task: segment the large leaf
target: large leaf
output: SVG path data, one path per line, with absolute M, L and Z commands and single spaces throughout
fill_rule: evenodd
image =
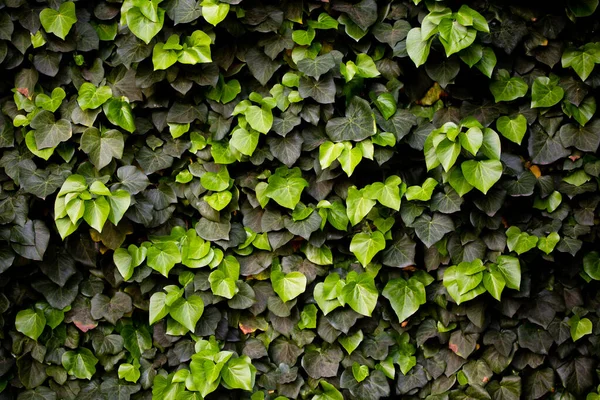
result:
M 85 130 L 81 137 L 80 145 L 82 150 L 87 153 L 95 167 L 99 170 L 109 164 L 113 158 L 119 159 L 123 156 L 124 142 L 123 135 L 118 131 L 113 129 L 101 132 L 97 128 L 92 127 Z
M 528 86 L 522 78 L 516 77 L 510 77 L 509 71 L 501 70 L 498 73 L 497 79 L 490 84 L 490 90 L 494 96 L 496 102 L 507 101 L 511 101 L 524 96 L 528 90 Z
M 431 216 L 426 214 L 422 215 L 415 220 L 414 223 L 415 232 L 420 240 L 429 248 L 443 238 L 445 234 L 454 230 L 454 224 L 451 218 L 445 215 L 439 213 L 435 213 Z
M 423 283 L 413 278 L 409 279 L 408 281 L 401 278 L 390 280 L 386 285 L 382 293 L 384 297 L 388 299 L 397 316 L 400 321 L 404 321 L 417 312 L 420 306 L 426 303 L 425 290 Z
M 349 140 L 356 141 L 360 141 L 372 136 L 376 133 L 376 125 L 373 112 L 368 102 L 360 97 L 354 96 L 345 112 L 345 117 L 340 117 L 334 118 L 328 121 L 326 127 L 327 134 L 333 142 L 337 142 Z
M 197 323 L 204 311 L 204 303 L 201 297 L 197 295 L 193 295 L 185 299 L 181 298 L 177 300 L 170 306 L 169 313 L 174 320 L 178 322 L 190 331 L 194 331 Z
M 35 130 L 34 134 L 36 146 L 38 150 L 55 147 L 62 142 L 66 141 L 72 137 L 72 126 L 68 120 L 62 119 L 55 121 L 54 115 L 47 111 L 41 111 L 31 120 L 31 127 Z
M 55 34 L 55 35 L 64 40 L 74 24 L 77 22 L 75 2 L 63 2 L 57 10 L 47 8 L 41 11 L 39 15 L 39 19 L 46 32 Z
M 462 163 L 461 168 L 463 175 L 467 182 L 485 194 L 489 191 L 494 184 L 501 178 L 503 168 L 501 162 L 496 160 L 486 160 L 480 161 L 470 160 Z
M 356 234 L 352 239 L 350 246 L 350 251 L 352 251 L 363 266 L 366 267 L 371 261 L 376 254 L 385 248 L 385 239 L 382 233 L 378 231 L 371 233 L 367 233 L 365 232 Z

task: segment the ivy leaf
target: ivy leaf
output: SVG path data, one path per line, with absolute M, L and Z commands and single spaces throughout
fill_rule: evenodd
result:
M 197 295 L 191 295 L 186 299 L 180 298 L 171 305 L 169 309 L 169 313 L 172 318 L 190 331 L 194 331 L 197 323 L 202 315 L 204 310 L 204 303 L 201 297 Z
M 156 20 L 152 20 L 145 15 L 139 7 L 132 7 L 127 11 L 126 16 L 127 25 L 133 34 L 147 44 L 149 44 L 153 37 L 159 33 L 163 26 L 165 14 L 165 10 L 161 8 L 157 8 L 157 16 Z
M 338 117 L 330 119 L 327 123 L 326 128 L 326 133 L 333 142 L 337 142 L 349 140 L 354 141 L 360 141 L 372 136 L 376 133 L 376 124 L 374 114 L 368 102 L 360 97 L 355 96 L 351 100 L 346 110 L 345 117 Z
M 346 280 L 346 284 L 342 289 L 342 297 L 345 303 L 349 305 L 353 310 L 362 315 L 366 316 L 370 316 L 376 306 L 379 293 L 375 285 L 373 277 L 367 273 L 357 274 L 354 272 L 349 274 Z
M 409 56 L 417 68 L 426 62 L 430 52 L 431 43 L 431 39 L 423 40 L 421 28 L 413 28 L 407 33 L 406 44 L 406 49 Z
M 462 25 L 457 21 L 453 20 L 450 18 L 444 18 L 440 23 L 438 27 L 439 31 L 439 38 L 445 50 L 447 58 L 448 57 L 470 46 L 475 41 L 477 31 L 471 27 L 466 27 Z
M 480 161 L 472 160 L 461 163 L 461 169 L 464 177 L 469 184 L 475 187 L 483 193 L 486 194 L 489 190 L 502 176 L 502 163 L 497 160 L 484 160 Z
M 68 374 L 78 379 L 86 379 L 91 380 L 96 371 L 95 365 L 98 363 L 98 360 L 90 350 L 81 346 L 75 351 L 67 351 L 62 354 L 61 362 Z
M 133 133 L 136 129 L 134 116 L 129 102 L 124 99 L 113 98 L 104 103 L 103 108 L 104 113 L 111 123 L 122 128 L 131 133 Z
M 201 178 L 201 182 L 202 186 L 208 190 L 219 192 L 225 190 L 229 187 L 230 183 L 230 176 L 226 167 L 225 166 L 221 166 L 218 172 L 207 172 L 203 174 Z
M 368 233 L 364 232 L 356 234 L 352 239 L 350 246 L 350 251 L 353 252 L 362 265 L 366 268 L 376 254 L 385 248 L 385 240 L 384 236 L 381 232 L 377 231 L 372 233 Z
M 287 274 L 276 270 L 271 270 L 271 280 L 273 287 L 273 289 L 284 303 L 294 299 L 305 292 L 307 280 L 305 275 L 298 271 L 294 271 Z
M 575 315 L 569 319 L 570 333 L 573 341 L 577 341 L 583 337 L 592 333 L 593 327 L 592 322 L 587 318 L 581 318 Z
M 35 99 L 35 104 L 45 110 L 53 113 L 59 108 L 66 96 L 65 90 L 60 87 L 57 87 L 52 90 L 51 96 L 42 93 L 37 95 Z
M 521 277 L 521 270 L 519 260 L 515 257 L 502 255 L 497 258 L 497 265 L 498 269 L 503 276 L 506 283 L 506 287 L 513 289 L 518 290 L 520 289 Z
M 99 232 L 102 232 L 105 223 L 109 216 L 110 212 L 110 206 L 104 195 L 94 200 L 89 200 L 85 201 L 85 209 L 83 214 L 83 218 L 91 227 L 95 229 Z
M 518 114 L 516 117 L 512 118 L 505 116 L 500 117 L 496 122 L 497 129 L 504 137 L 517 144 L 521 144 L 523 138 L 526 132 L 527 128 L 527 120 L 522 114 Z
M 501 294 L 506 284 L 503 274 L 498 270 L 496 265 L 491 266 L 489 271 L 484 272 L 483 277 L 483 284 L 485 288 L 496 300 L 501 301 Z
M 532 108 L 547 107 L 551 107 L 559 102 L 564 96 L 564 90 L 558 84 L 560 79 L 556 76 L 551 74 L 551 77 L 542 76 L 535 79 L 532 86 L 532 91 L 531 98 L 532 96 L 531 106 Z
M 38 150 L 57 147 L 62 142 L 69 140 L 72 135 L 72 128 L 71 124 L 68 120 L 62 119 L 55 121 L 54 115 L 50 112 L 46 111 L 41 111 L 33 118 L 30 125 L 35 130 L 34 133 L 35 143 Z
M 537 246 L 540 250 L 547 254 L 550 254 L 554 249 L 560 240 L 560 235 L 556 232 L 552 232 L 546 237 L 540 237 L 538 241 Z
M 345 147 L 343 143 L 334 143 L 330 141 L 326 141 L 319 146 L 319 161 L 322 169 L 328 168 L 334 161 L 338 159 Z
M 63 40 L 64 40 L 74 24 L 77 22 L 75 3 L 68 1 L 70 2 L 65 2 L 60 5 L 58 11 L 50 8 L 46 8 L 40 12 L 39 17 L 40 21 L 46 32 L 54 34 Z
M 202 2 L 202 15 L 206 21 L 210 23 L 211 25 L 216 26 L 225 19 L 230 9 L 230 5 L 226 3 L 222 3 L 218 1 L 208 1 L 206 0 Z
M 113 158 L 117 159 L 121 159 L 123 155 L 124 143 L 123 135 L 118 131 L 113 129 L 105 131 L 101 131 L 94 127 L 90 127 L 84 131 L 81 137 L 80 144 L 82 150 L 87 153 L 95 167 L 99 170 L 103 168 L 109 164 Z
M 175 242 L 169 241 L 166 242 L 154 244 L 147 249 L 147 263 L 149 267 L 159 272 L 167 278 L 169 272 L 177 263 L 181 262 L 181 254 L 179 249 Z
M 389 281 L 384 288 L 382 295 L 389 300 L 397 316 L 399 321 L 404 321 L 417 312 L 420 306 L 426 303 L 425 285 L 416 279 L 412 278 L 407 281 L 401 278 L 397 278 Z
M 83 82 L 79 88 L 77 101 L 79 105 L 82 110 L 95 109 L 102 105 L 112 97 L 112 89 L 108 86 L 102 86 L 97 88 L 94 84 L 87 82 Z
M 371 210 L 375 206 L 376 202 L 367 196 L 363 189 L 359 191 L 356 187 L 349 187 L 348 190 L 348 195 L 346 201 L 347 202 L 346 207 L 347 215 L 352 225 L 353 226 L 359 223 Z
M 583 267 L 586 274 L 595 280 L 600 280 L 600 255 L 597 251 L 593 251 L 586 254 L 583 259 Z
M 272 199 L 282 206 L 290 209 L 294 209 L 300 200 L 303 189 L 308 186 L 308 182 L 301 177 L 294 176 L 285 178 L 276 174 L 269 177 L 268 184 L 265 194 L 267 197 Z
M 265 107 L 251 106 L 245 111 L 245 116 L 248 122 L 253 129 L 264 134 L 266 134 L 270 131 L 273 124 L 273 115 L 270 109 Z
M 588 43 L 578 49 L 570 48 L 564 51 L 561 59 L 562 67 L 565 68 L 572 67 L 573 69 L 581 79 L 584 82 L 594 70 L 595 64 L 600 63 L 600 43 Z
M 445 234 L 454 231 L 454 224 L 451 218 L 445 215 L 439 213 L 435 213 L 431 216 L 424 214 L 417 218 L 414 222 L 414 226 L 415 232 L 420 240 L 428 247 L 430 247 L 442 239 Z
M 510 251 L 514 251 L 519 255 L 528 251 L 536 247 L 538 241 L 538 237 L 530 235 L 525 232 L 521 232 L 520 229 L 515 226 L 511 226 L 506 232 L 507 240 L 507 245 Z
M 252 391 L 255 384 L 256 369 L 248 356 L 242 356 L 237 358 L 231 358 L 224 367 L 222 371 L 222 377 L 226 388 L 231 389 L 240 389 L 248 391 Z
M 18 312 L 16 317 L 15 326 L 18 331 L 30 338 L 37 341 L 38 337 L 42 334 L 46 325 L 46 319 L 43 312 L 40 310 L 26 309 Z
M 490 84 L 490 90 L 494 96 L 496 104 L 502 101 L 511 101 L 524 96 L 528 90 L 528 85 L 521 77 L 510 77 L 509 71 L 501 70 L 498 73 L 497 79 Z
M 163 292 L 158 292 L 153 294 L 150 298 L 149 313 L 149 324 L 152 325 L 167 316 L 169 312 L 168 306 L 166 304 L 166 298 L 167 294 Z

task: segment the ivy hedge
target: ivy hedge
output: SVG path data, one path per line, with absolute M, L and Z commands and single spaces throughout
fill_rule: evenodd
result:
M 303 399 L 322 400 L 399 398 L 430 399 L 599 399 L 600 317 L 599 178 L 600 118 L 595 118 L 600 77 L 600 21 L 597 0 L 526 1 L 342 0 L 108 0 L 104 1 L 2 0 L 0 12 L 0 399 L 35 400 L 76 399 Z

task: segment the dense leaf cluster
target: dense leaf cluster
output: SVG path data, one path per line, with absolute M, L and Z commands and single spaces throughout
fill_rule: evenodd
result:
M 394 398 L 503 400 L 599 398 L 600 326 L 600 256 L 598 232 L 600 119 L 595 117 L 600 74 L 598 0 L 574 0 L 537 2 L 398 0 L 325 1 L 191 0 L 2 0 L 0 12 L 0 399 L 35 400 L 149 399 L 184 400 L 209 398 L 337 400 Z

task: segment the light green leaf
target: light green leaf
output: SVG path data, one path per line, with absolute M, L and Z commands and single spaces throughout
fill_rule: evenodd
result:
M 164 70 L 175 64 L 178 60 L 178 54 L 176 50 L 165 49 L 166 44 L 162 43 L 157 43 L 153 49 L 152 58 L 154 70 Z
M 581 318 L 575 315 L 569 319 L 570 333 L 573 341 L 576 341 L 587 335 L 591 334 L 593 330 L 593 326 L 591 321 L 587 318 Z
M 218 1 L 208 1 L 206 0 L 201 3 L 202 5 L 202 15 L 206 21 L 210 23 L 211 25 L 216 26 L 225 19 L 230 9 L 230 5 L 226 3 L 221 3 Z
M 181 262 L 181 253 L 176 243 L 171 241 L 162 242 L 154 244 L 148 248 L 147 255 L 147 263 L 149 267 L 159 272 L 164 276 L 167 277 L 169 272 L 176 264 Z
M 169 315 L 176 321 L 189 330 L 193 332 L 198 321 L 202 315 L 204 310 L 204 303 L 201 297 L 197 295 L 191 295 L 186 299 L 180 298 L 173 303 L 169 308 Z
M 272 112 L 269 108 L 262 106 L 263 107 L 253 106 L 255 105 L 249 107 L 245 112 L 245 116 L 247 121 L 253 129 L 261 133 L 266 134 L 270 131 L 273 124 L 273 116 Z
M 352 225 L 352 226 L 356 225 L 363 220 L 363 219 L 371 210 L 376 204 L 375 200 L 368 198 L 363 190 L 359 190 L 354 187 L 350 187 L 348 190 L 348 195 L 346 201 L 346 209 L 347 215 Z
M 362 315 L 370 317 L 376 305 L 379 293 L 375 285 L 373 276 L 368 273 L 357 274 L 354 271 L 347 275 L 346 285 L 343 286 L 341 294 L 344 302 L 350 306 L 353 310 Z
M 300 200 L 303 189 L 308 186 L 308 182 L 304 179 L 296 176 L 290 177 L 283 177 L 277 174 L 273 174 L 268 180 L 268 186 L 265 193 L 267 197 L 272 199 L 282 206 L 293 210 Z
M 376 254 L 385 248 L 385 240 L 384 236 L 381 232 L 377 231 L 376 232 L 370 233 L 362 232 L 355 235 L 352 239 L 350 246 L 350 251 L 353 252 L 361 264 L 366 268 Z
M 459 140 L 462 147 L 474 156 L 475 156 L 481 147 L 483 143 L 483 133 L 479 127 L 471 127 L 465 132 L 459 132 Z
M 528 90 L 528 85 L 521 77 L 510 77 L 509 72 L 505 70 L 500 70 L 498 73 L 497 79 L 490 83 L 490 90 L 494 96 L 496 103 L 503 101 L 511 101 L 521 97 L 525 96 Z
M 423 40 L 421 28 L 412 28 L 408 33 L 406 40 L 406 49 L 409 56 L 416 66 L 417 67 L 422 66 L 426 62 L 430 52 L 431 43 L 431 39 Z
M 128 363 L 124 363 L 119 365 L 118 372 L 119 379 L 123 379 L 129 382 L 136 383 L 139 379 L 141 375 L 139 368 L 139 363 L 137 363 L 138 366 Z
M 163 26 L 165 15 L 165 10 L 161 8 L 158 8 L 157 13 L 157 18 L 154 20 L 147 18 L 139 7 L 131 7 L 126 13 L 126 17 L 127 25 L 132 33 L 147 44 L 149 44 L 153 37 L 159 33 Z
M 382 295 L 388 299 L 400 322 L 404 321 L 417 312 L 420 306 L 426 303 L 426 299 L 425 286 L 419 281 L 412 278 L 407 281 L 401 278 L 397 278 L 389 281 L 384 288 Z
M 554 249 L 560 240 L 560 235 L 556 232 L 551 232 L 548 236 L 544 237 L 540 237 L 537 244 L 537 247 L 546 254 L 551 254 Z
M 247 156 L 252 156 L 258 144 L 259 140 L 259 133 L 253 129 L 247 130 L 238 126 L 234 130 L 232 133 L 232 136 L 229 142 L 229 145 L 239 152 Z
M 524 253 L 536 247 L 538 241 L 538 237 L 530 235 L 525 232 L 521 232 L 519 228 L 515 226 L 511 226 L 506 232 L 507 238 L 507 246 L 510 251 L 514 251 L 519 255 Z
M 83 82 L 79 88 L 78 93 L 77 101 L 79 105 L 82 110 L 95 109 L 101 106 L 112 97 L 112 89 L 108 86 L 102 86 L 97 88 L 94 84 L 87 82 Z
M 439 38 L 445 50 L 447 57 L 460 51 L 470 46 L 474 41 L 476 37 L 476 29 L 469 27 L 462 26 L 458 21 L 453 20 L 450 18 L 444 18 L 440 23 L 438 27 L 439 29 Z
M 405 194 L 406 199 L 410 201 L 418 200 L 421 201 L 428 201 L 430 200 L 434 190 L 439 183 L 433 178 L 429 177 L 425 181 L 422 186 L 416 186 L 418 185 L 408 187 Z
M 83 219 L 93 228 L 97 230 L 98 232 L 102 232 L 103 227 L 110 214 L 110 206 L 106 198 L 103 196 L 93 200 L 85 200 L 85 210 L 83 215 Z
M 208 172 L 204 173 L 201 177 L 201 182 L 202 186 L 208 190 L 215 191 L 219 192 L 225 190 L 229 187 L 230 183 L 230 176 L 228 172 L 227 167 L 221 166 L 218 172 Z
M 166 300 L 167 294 L 163 292 L 157 292 L 152 295 L 150 299 L 149 310 L 149 324 L 152 325 L 167 316 L 169 312 L 168 306 L 166 304 Z
M 122 98 L 121 99 L 113 98 L 103 104 L 103 110 L 109 121 L 113 124 L 122 128 L 131 133 L 135 132 L 135 119 L 129 102 Z
M 562 67 L 565 68 L 572 67 L 582 81 L 586 80 L 594 70 L 595 64 L 600 63 L 600 43 L 588 43 L 578 49 L 570 48 L 564 51 L 561 59 Z
M 521 144 L 523 138 L 526 132 L 527 128 L 527 120 L 522 114 L 518 114 L 515 118 L 511 118 L 507 116 L 503 116 L 499 118 L 496 122 L 497 129 L 504 137 L 517 144 Z
M 485 271 L 483 274 L 483 284 L 485 288 L 496 300 L 501 301 L 501 294 L 503 290 L 506 285 L 506 282 L 503 275 L 495 264 L 491 264 L 489 271 Z
M 503 168 L 501 162 L 497 160 L 484 160 L 480 161 L 472 160 L 461 163 L 461 169 L 464 177 L 469 184 L 475 187 L 483 193 L 486 194 L 489 190 L 501 177 Z
M 46 319 L 42 310 L 26 309 L 25 310 L 21 310 L 17 313 L 15 323 L 15 328 L 20 332 L 26 336 L 32 339 L 37 341 L 38 337 L 42 334 L 46 325 Z
M 363 153 L 360 147 L 352 147 L 351 142 L 344 142 L 344 148 L 338 159 L 343 170 L 349 178 L 358 164 L 359 164 L 363 157 Z
M 531 108 L 547 107 L 551 107 L 558 103 L 564 96 L 564 89 L 558 85 L 560 79 L 551 73 L 550 77 L 542 76 L 535 79 L 532 86 L 531 103 Z
M 35 98 L 35 102 L 36 106 L 40 107 L 45 110 L 54 113 L 59 108 L 66 96 L 65 90 L 60 87 L 55 87 L 50 96 L 42 93 L 37 95 Z
M 298 271 L 294 271 L 287 274 L 284 273 L 279 270 L 271 270 L 271 280 L 274 290 L 283 302 L 286 302 L 294 299 L 305 292 L 307 280 L 305 275 Z
M 112 223 L 116 226 L 123 217 L 126 211 L 128 210 L 131 203 L 131 195 L 127 191 L 123 190 L 117 190 L 107 197 L 110 207 L 110 212 L 108 218 Z
M 503 276 L 506 283 L 506 287 L 517 290 L 521 289 L 520 288 L 521 276 L 521 270 L 519 260 L 515 257 L 502 255 L 497 258 L 497 267 L 499 271 Z
M 249 357 L 245 355 L 237 358 L 231 358 L 224 367 L 221 374 L 223 379 L 224 386 L 229 389 L 240 389 L 248 391 L 252 391 L 255 384 L 256 369 L 253 365 Z
M 226 207 L 231 201 L 233 197 L 231 191 L 224 191 L 220 192 L 217 192 L 207 196 L 204 196 L 204 200 L 214 209 L 217 211 L 220 211 Z
M 334 143 L 330 141 L 324 141 L 319 147 L 319 161 L 322 169 L 328 168 L 340 155 L 345 148 L 344 143 Z
M 454 142 L 446 138 L 439 143 L 435 149 L 435 153 L 439 161 L 443 167 L 446 172 L 450 170 L 458 158 L 460 154 L 461 146 L 459 142 Z
M 91 380 L 96 371 L 95 365 L 98 363 L 98 360 L 90 350 L 84 347 L 80 347 L 75 351 L 68 351 L 62 354 L 61 362 L 68 374 L 78 379 L 86 379 Z
M 50 8 L 46 8 L 40 12 L 39 17 L 40 21 L 46 32 L 54 34 L 63 40 L 64 40 L 74 24 L 77 22 L 75 3 L 68 1 L 70 2 L 65 2 L 60 5 L 58 11 Z

